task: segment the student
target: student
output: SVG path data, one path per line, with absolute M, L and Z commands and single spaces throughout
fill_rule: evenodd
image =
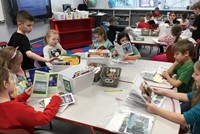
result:
M 44 36 L 45 45 L 46 45 L 43 49 L 44 58 L 49 59 L 53 57 L 57 57 L 62 54 L 66 54 L 66 52 L 59 43 L 59 33 L 58 35 L 57 31 L 53 30 L 49 30 L 46 34 L 45 38 Z M 46 61 L 46 65 L 51 69 L 52 68 L 52 64 L 47 62 Z
M 191 27 L 190 25 L 190 29 L 192 30 L 192 38 L 197 41 L 199 42 L 200 40 L 200 2 L 195 3 L 192 7 L 193 7 L 193 11 L 196 16 L 196 17 L 192 25 Z
M 26 35 L 26 33 L 30 33 L 32 30 L 33 25 L 34 21 L 34 19 L 32 15 L 26 11 L 24 10 L 22 10 L 18 12 L 17 17 L 17 24 L 18 28 L 16 32 L 14 32 L 10 39 L 10 40 L 8 44 L 9 46 L 18 47 L 18 50 L 21 52 L 23 56 L 22 69 L 25 70 L 29 69 L 34 68 L 34 60 L 45 62 L 51 62 L 56 58 L 46 59 L 38 55 L 33 52 L 32 53 L 32 48 L 28 38 Z
M 192 76 L 193 72 L 193 68 L 194 64 L 192 60 L 192 58 L 194 54 L 194 44 L 188 40 L 186 39 L 179 41 L 173 45 L 172 46 L 172 51 L 174 54 L 175 61 L 172 66 L 168 69 L 168 71 L 163 72 L 162 76 L 173 86 L 178 88 L 178 92 L 187 93 L 191 91 L 192 89 L 193 80 L 191 76 Z M 177 75 L 175 80 L 172 77 L 175 73 Z
M 152 18 L 152 13 L 148 12 L 147 14 L 146 12 L 145 18 L 146 16 L 146 21 L 149 25 L 156 24 L 154 20 Z
M 14 78 L 14 82 L 16 87 L 13 95 L 12 95 L 13 97 L 19 94 L 23 93 L 23 92 L 27 86 L 28 84 L 28 83 L 25 76 L 24 72 L 21 67 L 22 59 L 23 61 L 23 56 L 21 52 L 14 47 L 8 46 L 0 50 L 0 57 L 3 57 L 6 62 L 7 67 L 12 73 Z M 27 83 L 27 85 L 23 85 L 23 86 L 19 84 L 22 84 L 23 82 Z M 6 66 L 2 64 L 6 64 L 4 63 L 2 61 L 0 66 Z
M 153 12 L 152 15 L 152 16 L 158 20 L 161 20 L 162 19 L 162 15 L 161 17 L 159 9 L 160 8 L 156 7 Z
M 125 30 L 125 27 L 119 26 L 116 25 L 117 21 L 117 19 L 116 18 L 112 16 L 112 17 L 109 18 L 109 23 L 110 25 L 108 27 L 107 36 L 110 42 L 113 43 L 114 43 L 114 42 L 116 38 L 116 34 L 117 32 L 121 32 Z
M 177 20 L 176 16 L 177 17 L 176 13 L 174 12 L 170 12 L 169 16 L 169 20 L 165 21 L 165 23 L 167 23 L 171 26 L 175 24 L 179 24 L 181 23 Z
M 193 76 L 195 82 L 194 83 L 195 86 L 192 87 L 194 88 L 193 92 L 187 93 L 188 94 L 183 93 L 179 93 L 172 91 L 160 89 L 156 89 L 154 88 L 153 92 L 159 95 L 164 96 L 165 96 L 184 102 L 190 102 L 191 104 L 191 109 L 187 111 L 183 112 L 183 114 L 181 114 L 165 110 L 156 106 L 155 105 L 148 102 L 146 102 L 147 107 L 147 111 L 151 113 L 156 114 L 171 121 L 179 124 L 183 126 L 184 127 L 187 125 L 191 125 L 191 133 L 194 134 L 199 134 L 200 132 L 199 125 L 200 127 L 200 111 L 199 113 L 200 107 L 200 84 L 200 61 L 197 61 L 194 66 L 194 73 L 192 74 L 192 78 Z
M 92 48 L 95 49 L 107 49 L 111 51 L 112 51 L 113 47 L 114 47 L 113 45 L 107 38 L 106 32 L 105 32 L 104 28 L 100 27 L 96 27 L 94 31 L 93 32 L 94 36 L 96 37 L 96 41 L 93 42 Z
M 30 132 L 30 133 L 34 133 L 34 127 L 37 126 L 44 125 L 50 122 L 54 117 L 56 113 L 57 113 L 60 106 L 61 100 L 60 96 L 57 92 L 54 96 L 53 95 L 51 101 L 48 105 L 44 110 L 43 112 L 39 111 L 35 111 L 34 108 L 26 104 L 27 99 L 29 98 L 32 92 L 32 87 L 30 87 L 23 92 L 23 93 L 12 100 L 11 101 L 10 96 L 13 92 L 15 87 L 12 74 L 8 69 L 2 68 L 0 70 L 0 109 L 1 113 L 0 122 L 1 122 L 0 127 L 2 129 L 24 129 Z
M 122 33 L 118 33 L 117 39 L 117 43 L 120 45 L 124 44 L 131 41 L 130 40 L 128 33 L 124 32 L 120 32 Z M 123 57 L 125 61 L 132 60 L 140 59 L 141 57 L 140 53 L 139 52 L 136 47 L 132 45 L 133 51 L 133 55 L 128 56 L 130 55 L 124 55 Z M 117 55 L 117 52 L 114 54 Z
M 179 40 L 180 40 L 180 36 L 182 31 L 182 27 L 179 25 L 174 25 L 171 30 L 171 35 L 167 35 L 165 36 L 159 37 L 158 41 L 160 42 L 164 42 L 165 43 L 169 46 L 173 45 L 175 43 Z M 150 60 L 159 61 L 169 62 L 168 61 L 168 60 L 166 56 L 166 53 L 161 53 L 161 54 L 151 57 Z M 160 51 L 163 52 L 164 50 L 163 46 L 161 47 L 160 45 Z
M 143 28 L 150 29 L 150 27 L 149 23 L 146 23 L 144 17 L 140 17 L 139 20 L 137 27 L 138 28 Z
M 182 22 L 181 20 L 180 25 L 184 28 L 182 29 L 186 29 L 189 25 L 189 21 L 188 18 L 187 20 L 188 16 L 187 12 L 185 12 L 181 14 L 181 18 Z

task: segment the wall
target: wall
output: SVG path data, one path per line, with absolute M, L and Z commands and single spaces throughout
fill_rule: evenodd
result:
M 12 24 L 11 18 L 8 12 L 9 9 L 8 0 L 1 0 L 2 2 L 2 7 L 5 20 L 5 22 L 4 23 L 0 23 L 0 41 L 6 41 L 8 42 L 12 33 L 16 31 L 17 27 L 17 26 Z M 45 35 L 49 28 L 48 19 L 47 22 L 45 22 L 42 20 L 36 20 L 36 24 L 35 22 L 33 30 L 30 34 L 27 34 L 28 38 L 31 40 L 39 38 L 44 36 Z M 83 3 L 83 0 L 51 0 L 52 4 L 52 11 L 62 11 L 62 4 L 67 4 L 65 3 L 73 4 L 76 8 L 78 5 Z

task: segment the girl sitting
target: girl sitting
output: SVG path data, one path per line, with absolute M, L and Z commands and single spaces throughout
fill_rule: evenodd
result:
M 169 24 L 169 26 L 173 26 L 175 24 L 179 24 L 181 23 L 177 20 L 177 16 L 175 12 L 170 12 L 169 15 L 169 17 L 167 21 L 164 22 Z
M 57 57 L 62 54 L 65 54 L 66 52 L 62 47 L 59 42 L 59 35 L 57 31 L 53 30 L 49 30 L 46 34 L 46 37 L 45 35 L 44 40 L 46 45 L 43 49 L 44 58 L 45 58 L 49 59 L 47 58 Z M 46 64 L 51 70 L 52 68 L 52 64 L 48 62 L 46 62 Z
M 160 37 L 158 41 L 161 42 L 163 42 L 168 45 L 168 47 L 172 45 L 178 41 L 179 39 L 180 41 L 180 36 L 182 31 L 182 27 L 179 25 L 174 25 L 171 30 L 171 35 L 165 35 L 167 36 Z M 166 54 L 167 53 L 161 53 L 161 54 L 151 57 L 150 60 L 159 61 L 168 62 L 168 60 Z
M 127 61 L 139 59 L 141 58 L 141 56 L 139 52 L 136 47 L 132 45 L 133 53 L 133 55 L 123 55 L 124 62 L 125 61 Z M 120 45 L 124 44 L 131 41 L 130 40 L 128 33 L 124 32 L 122 32 L 118 34 L 117 39 L 117 43 Z M 117 55 L 119 53 L 116 51 L 115 50 L 113 55 Z

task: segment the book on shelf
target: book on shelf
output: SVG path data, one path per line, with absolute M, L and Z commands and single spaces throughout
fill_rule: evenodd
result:
M 114 114 L 106 127 L 106 129 L 107 129 L 113 132 L 127 134 L 150 134 L 151 132 L 154 120 L 155 120 L 154 117 L 142 114 L 137 113 L 130 110 L 119 110 L 114 113 Z
M 73 97 L 72 93 L 65 93 L 67 94 L 62 94 L 61 97 L 62 101 L 61 99 L 60 109 L 59 107 L 59 112 L 63 112 L 70 104 L 74 104 L 75 102 L 74 95 Z M 43 99 L 39 102 L 41 107 L 45 108 L 49 103 L 51 100 L 51 98 L 47 98 Z
M 130 92 L 128 96 L 128 100 L 132 102 L 135 102 L 140 103 L 145 105 L 146 102 L 152 103 L 158 106 L 159 107 L 161 106 L 165 98 L 165 96 L 161 96 L 156 94 L 154 94 L 153 89 L 150 85 L 148 85 L 146 81 L 143 79 L 141 75 L 138 75 L 135 81 L 134 80 L 134 85 L 132 90 Z
M 36 70 L 34 75 L 33 88 L 33 94 L 32 92 L 33 97 L 48 97 L 46 96 L 53 94 L 56 90 L 57 92 L 58 86 L 58 84 L 59 74 L 55 72 L 50 73 L 48 72 L 38 71 Z
M 116 42 L 114 42 L 115 49 L 118 53 L 118 54 L 122 56 L 125 55 L 130 55 L 134 54 L 133 51 L 132 44 L 129 42 L 128 42 L 124 44 L 120 45 Z
M 141 74 L 142 76 L 150 86 L 164 88 L 169 88 L 167 89 L 172 88 L 174 87 L 162 76 L 162 74 L 163 72 L 168 70 L 168 68 L 163 66 L 159 66 L 157 70 L 156 71 L 154 70 L 150 70 L 146 69 L 148 70 L 143 70 Z

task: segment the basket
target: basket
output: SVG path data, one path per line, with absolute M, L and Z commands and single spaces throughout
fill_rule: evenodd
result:
M 160 30 L 151 30 L 151 36 L 153 36 L 158 37 L 159 35 Z
M 150 34 L 150 29 L 141 29 L 141 35 L 144 36 L 149 36 Z

